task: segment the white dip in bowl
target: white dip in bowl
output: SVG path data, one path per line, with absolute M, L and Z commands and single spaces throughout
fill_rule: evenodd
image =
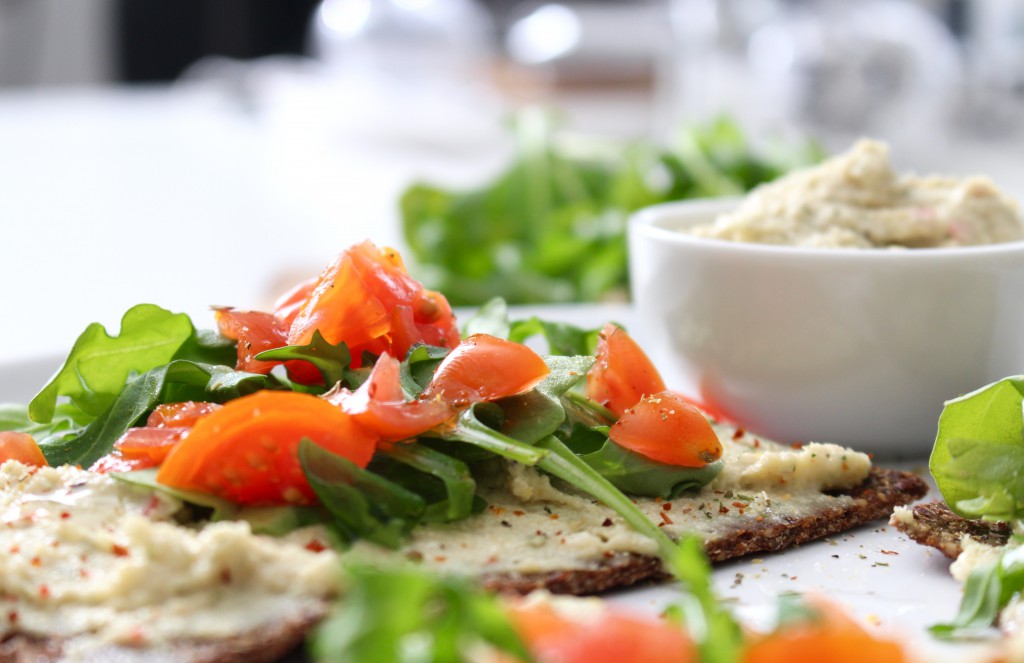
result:
M 632 291 L 639 321 L 653 358 L 689 392 L 725 410 L 749 428 L 782 441 L 833 441 L 885 456 L 927 456 L 944 401 L 1005 376 L 1024 372 L 1024 232 L 1005 221 L 1020 222 L 1015 205 L 985 179 L 916 178 L 889 173 L 895 205 L 875 204 L 876 197 L 849 188 L 837 205 L 812 201 L 830 177 L 833 184 L 862 179 L 878 181 L 876 168 L 844 170 L 835 159 L 814 170 L 796 173 L 750 195 L 746 201 L 692 201 L 656 206 L 636 213 L 629 228 Z M 850 167 L 862 150 L 886 153 L 884 146 L 866 141 L 842 157 Z M 811 201 L 790 198 L 791 184 L 809 183 Z M 982 223 L 970 224 L 958 210 L 982 209 Z M 915 180 L 932 193 L 897 191 Z M 761 215 L 767 222 L 748 223 L 757 208 L 780 211 Z M 909 216 L 913 232 L 899 230 L 894 219 Z

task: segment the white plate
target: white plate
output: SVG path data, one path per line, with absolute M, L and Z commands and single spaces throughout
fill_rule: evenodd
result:
M 942 643 L 931 638 L 925 629 L 933 624 L 951 620 L 957 611 L 962 587 L 948 575 L 949 561 L 936 551 L 915 544 L 883 521 L 778 554 L 754 556 L 716 566 L 713 579 L 719 595 L 728 601 L 743 622 L 753 627 L 770 627 L 777 595 L 788 592 L 813 592 L 840 602 L 876 632 L 910 642 L 922 661 L 966 663 L 991 659 L 993 645 Z M 62 357 L 48 357 L 34 360 L 0 363 L 0 402 L 26 402 L 41 387 L 61 362 Z M 643 341 L 643 330 L 631 327 L 634 317 L 630 307 L 623 305 L 514 308 L 512 314 L 515 319 L 535 315 L 591 327 L 612 319 L 631 328 L 632 334 Z M 679 595 L 677 587 L 668 584 L 616 592 L 608 597 L 613 603 L 650 613 L 658 613 Z M 916 471 L 927 477 L 926 460 L 898 463 L 895 468 Z M 929 499 L 938 495 L 933 486 Z

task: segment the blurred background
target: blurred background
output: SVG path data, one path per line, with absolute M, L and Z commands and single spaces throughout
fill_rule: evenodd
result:
M 799 164 L 812 162 L 866 134 L 890 141 L 897 165 L 921 172 L 988 173 L 1017 198 L 1024 192 L 1024 0 L 665 0 L 558 2 L 479 0 L 0 0 L 0 283 L 7 303 L 0 331 L 0 363 L 64 350 L 93 319 L 115 328 L 122 311 L 145 300 L 194 314 L 202 327 L 212 323 L 206 305 L 264 308 L 292 282 L 314 274 L 345 245 L 366 238 L 403 249 L 413 273 L 468 305 L 498 293 L 515 302 L 623 301 L 626 296 L 623 227 L 630 210 L 660 200 L 740 193 Z

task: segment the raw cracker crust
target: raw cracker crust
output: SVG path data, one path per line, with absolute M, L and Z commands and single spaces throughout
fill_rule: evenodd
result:
M 927 484 L 913 473 L 873 468 L 868 478 L 856 488 L 834 494 L 851 496 L 854 500 L 783 524 L 752 521 L 749 528 L 720 537 L 708 543 L 705 550 L 714 563 L 750 554 L 780 551 L 823 537 L 839 533 L 873 520 L 887 517 L 895 506 L 911 503 L 927 494 Z M 221 642 L 185 643 L 159 650 L 120 648 L 106 649 L 81 663 L 252 663 L 304 663 L 308 661 L 301 645 L 306 633 L 322 615 L 311 612 L 284 623 L 270 625 Z M 667 577 L 656 557 L 625 553 L 612 556 L 594 568 L 525 575 L 493 575 L 483 577 L 484 586 L 495 591 L 525 593 L 542 587 L 554 593 L 588 595 Z M 61 642 L 15 636 L 0 643 L 0 663 L 62 663 Z
M 976 541 L 993 546 L 1001 546 L 1006 544 L 1011 534 L 1011 528 L 1007 523 L 965 519 L 951 511 L 945 503 L 938 500 L 914 506 L 911 510 L 914 517 L 910 523 L 894 519 L 890 522 L 899 530 L 918 543 L 935 548 L 951 559 L 956 559 L 962 551 L 962 537 L 966 534 Z
M 914 473 L 874 468 L 862 484 L 848 491 L 838 491 L 832 494 L 853 496 L 854 501 L 834 506 L 787 523 L 751 522 L 750 527 L 721 536 L 707 542 L 705 549 L 711 562 L 720 562 L 756 553 L 776 552 L 820 538 L 842 532 L 874 520 L 888 517 L 895 506 L 908 504 L 924 496 L 928 490 L 926 482 Z M 645 581 L 666 578 L 658 558 L 634 554 L 619 554 L 608 559 L 598 567 L 536 574 L 498 574 L 484 577 L 483 582 L 488 589 L 505 592 L 525 593 L 543 588 L 556 593 L 587 595 L 625 587 Z
M 123 646 L 112 646 L 91 652 L 88 658 L 74 658 L 75 663 L 304 663 L 309 660 L 305 654 L 304 643 L 307 632 L 325 616 L 325 609 L 309 609 L 285 621 L 266 624 L 260 627 L 224 640 L 184 642 L 158 648 L 135 648 Z M 0 643 L 0 663 L 62 663 L 67 660 L 62 656 L 62 642 L 54 639 L 39 639 L 16 634 Z

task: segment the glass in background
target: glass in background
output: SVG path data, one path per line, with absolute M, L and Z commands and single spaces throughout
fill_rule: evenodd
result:
M 812 133 L 834 148 L 842 147 L 860 135 L 884 137 L 897 145 L 898 151 L 925 152 L 950 125 L 962 87 L 962 60 L 958 43 L 949 28 L 934 14 L 916 4 L 899 0 L 874 0 L 854 3 L 841 0 L 672 0 L 672 16 L 678 41 L 674 69 L 675 113 L 684 117 L 698 117 L 724 110 L 738 116 L 743 124 L 761 133 L 795 131 Z

